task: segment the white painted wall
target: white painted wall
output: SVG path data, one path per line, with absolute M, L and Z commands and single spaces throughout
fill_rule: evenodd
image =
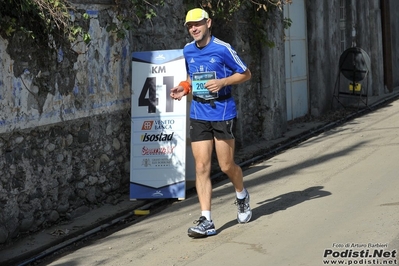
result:
M 292 19 L 292 23 L 291 27 L 285 30 L 285 60 L 286 82 L 287 108 L 287 120 L 289 121 L 307 114 L 309 109 L 308 82 L 308 67 L 307 60 L 308 56 L 307 49 L 306 16 L 305 4 L 304 0 L 295 0 L 292 4 L 284 7 L 284 17 Z
M 97 16 L 92 16 L 90 20 L 90 27 L 89 32 L 93 41 L 88 45 L 83 42 L 77 42 L 72 48 L 78 55 L 77 61 L 73 63 L 73 68 L 76 72 L 73 91 L 66 95 L 62 95 L 57 88 L 57 84 L 49 84 L 55 88 L 55 94 L 48 93 L 42 111 L 38 107 L 37 100 L 39 89 L 33 85 L 32 81 L 40 75 L 40 71 L 32 73 L 28 62 L 24 73 L 17 77 L 13 70 L 13 61 L 7 51 L 8 41 L 0 38 L 0 133 L 6 133 L 14 130 L 47 125 L 115 111 L 128 108 L 130 104 L 130 73 L 131 57 L 129 43 L 125 40 L 116 40 L 114 35 L 107 32 L 100 24 Z M 65 59 L 62 55 L 64 51 L 60 48 L 58 52 L 58 63 L 62 64 Z M 75 106 L 76 95 L 80 95 L 80 107 Z M 84 96 L 82 101 L 82 93 Z

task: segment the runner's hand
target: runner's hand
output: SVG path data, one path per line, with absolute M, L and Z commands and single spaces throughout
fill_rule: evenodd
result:
M 215 93 L 217 92 L 225 86 L 224 81 L 223 79 L 212 79 L 214 80 L 210 80 L 205 84 L 205 88 L 207 88 L 211 93 Z
M 170 95 L 172 99 L 178 100 L 180 101 L 184 95 L 184 88 L 181 86 L 177 86 L 173 88 L 172 87 Z

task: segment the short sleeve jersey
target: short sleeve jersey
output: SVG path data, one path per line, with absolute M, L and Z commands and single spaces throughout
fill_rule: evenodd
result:
M 227 43 L 222 41 L 212 35 L 210 42 L 204 47 L 200 49 L 196 45 L 194 41 L 185 45 L 183 52 L 185 59 L 187 72 L 193 81 L 193 73 L 216 71 L 216 79 L 228 77 L 235 73 L 243 73 L 246 71 L 247 67 L 231 46 Z M 234 99 L 231 97 L 226 100 L 220 101 L 215 100 L 215 106 L 213 107 L 208 103 L 203 103 L 192 100 L 190 114 L 190 118 L 208 121 L 225 121 L 235 118 L 237 115 L 236 105 Z M 231 86 L 225 86 L 219 92 L 219 97 L 224 95 L 231 94 Z

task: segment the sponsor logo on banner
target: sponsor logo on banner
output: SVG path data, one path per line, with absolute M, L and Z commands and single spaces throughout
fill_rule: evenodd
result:
M 151 161 L 148 157 L 147 159 L 143 159 L 142 164 L 142 166 L 146 167 L 150 167 L 151 165 Z
M 151 158 L 144 158 L 146 159 L 142 159 L 141 167 L 142 166 L 146 168 L 147 167 L 172 167 L 173 165 L 172 159 L 170 158 L 155 158 L 149 159 Z
M 162 197 L 163 195 L 163 193 L 162 192 L 158 190 L 158 191 L 155 192 L 151 195 L 154 197 Z
M 174 148 L 177 146 L 168 146 L 151 148 L 144 146 L 143 146 L 142 150 L 142 154 L 143 156 L 160 155 L 172 155 L 174 152 Z
M 169 130 L 173 130 L 173 126 L 175 125 L 175 120 L 171 119 L 166 119 L 168 120 L 148 120 L 143 122 L 142 129 L 143 131 L 156 130 L 164 130 L 168 129 Z
M 142 130 L 151 130 L 153 125 L 154 121 L 144 121 L 142 126 Z
M 167 119 L 169 120 L 158 120 L 154 121 L 155 125 L 154 129 L 157 130 L 164 130 L 169 129 L 167 130 L 172 130 L 175 123 L 175 120 L 171 119 Z
M 165 60 L 166 59 L 164 55 L 162 54 L 158 54 L 160 55 L 156 55 L 158 56 L 154 59 L 159 60 Z
M 172 134 L 161 133 L 157 134 L 150 134 L 146 133 L 143 135 L 141 135 L 141 141 L 144 142 L 150 142 L 167 141 L 171 141 L 173 138 L 174 132 L 170 133 Z
M 172 161 L 172 159 L 170 158 L 153 158 L 152 161 L 153 166 L 156 167 L 168 167 L 173 166 Z

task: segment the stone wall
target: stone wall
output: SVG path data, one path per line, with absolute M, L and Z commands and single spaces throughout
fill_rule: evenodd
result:
M 129 182 L 130 118 L 128 112 L 114 112 L 104 116 L 93 116 L 88 119 L 79 119 L 47 126 L 38 127 L 1 134 L 0 139 L 0 204 L 1 208 L 0 217 L 0 243 L 24 233 L 33 232 L 59 221 L 72 219 L 85 213 L 99 205 L 116 203 L 121 192 L 126 194 Z

